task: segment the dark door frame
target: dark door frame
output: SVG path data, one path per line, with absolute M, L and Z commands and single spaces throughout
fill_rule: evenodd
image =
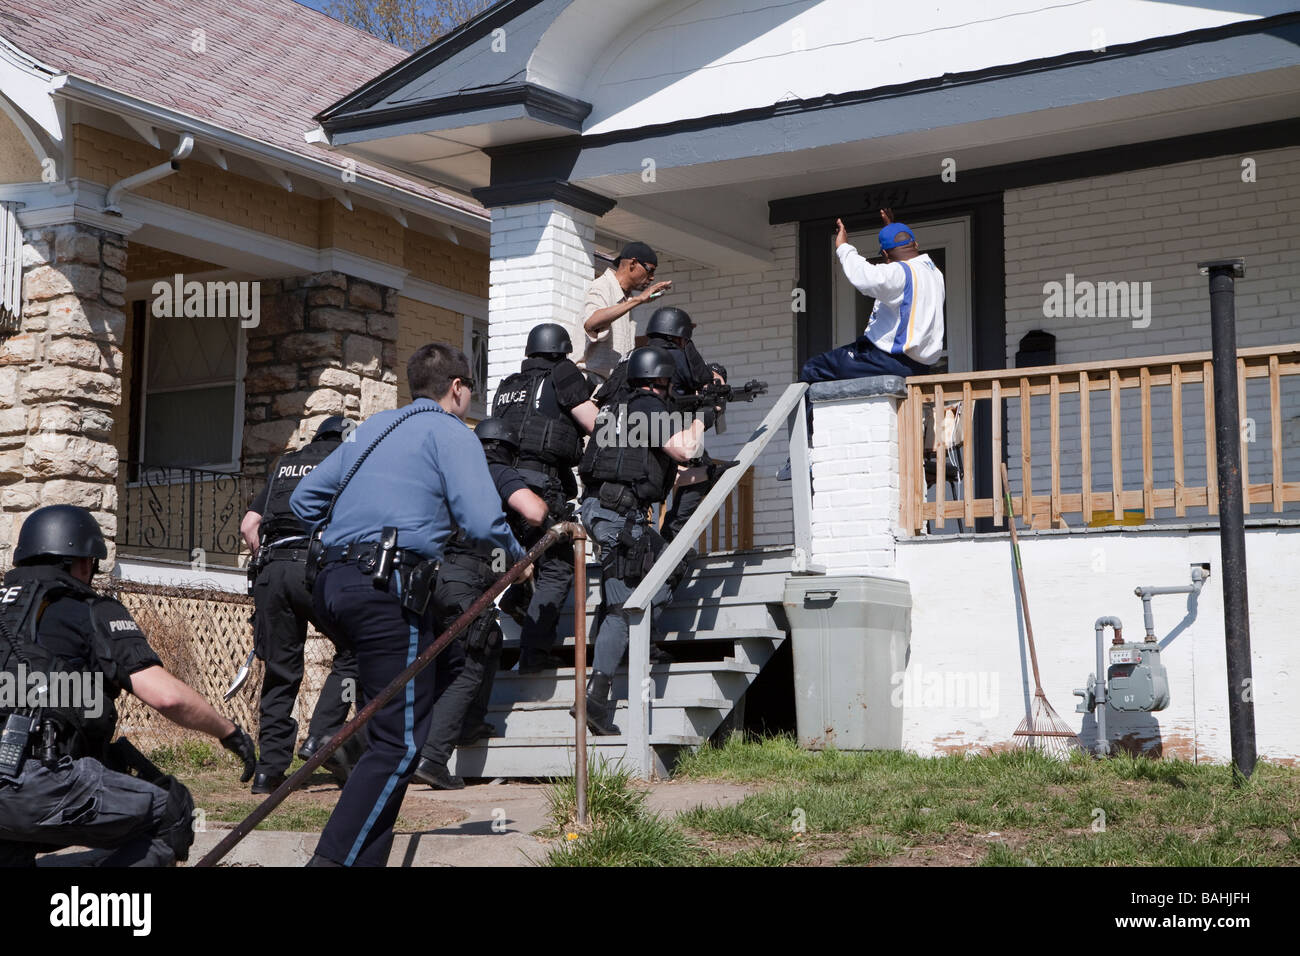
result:
M 971 292 L 973 354 L 974 370 L 999 369 L 1007 366 L 1005 307 L 1005 263 L 1003 233 L 1003 194 L 999 193 L 924 202 L 894 208 L 897 219 L 908 222 L 969 216 L 971 225 Z M 829 238 L 834 228 L 834 218 L 814 218 L 799 221 L 798 248 L 798 287 L 805 292 L 806 311 L 796 315 L 796 343 L 798 367 L 815 355 L 844 343 L 833 342 L 832 280 L 836 266 Z M 989 408 L 977 405 L 974 418 L 975 458 L 975 494 L 980 497 L 992 495 L 992 441 Z M 878 212 L 859 212 L 842 217 L 848 231 L 871 229 L 880 225 Z M 862 190 L 886 204 L 895 197 L 888 188 L 866 187 Z M 991 519 L 977 519 L 977 530 L 992 530 Z

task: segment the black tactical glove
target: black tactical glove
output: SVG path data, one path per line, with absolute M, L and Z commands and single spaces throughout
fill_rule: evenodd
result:
M 252 778 L 256 763 L 255 745 L 251 737 L 236 723 L 234 730 L 220 741 L 224 748 L 233 753 L 243 761 L 244 768 L 239 782 L 246 783 Z

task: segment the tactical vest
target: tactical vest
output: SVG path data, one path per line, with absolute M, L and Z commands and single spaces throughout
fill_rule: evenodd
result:
M 626 404 L 606 405 L 604 415 L 614 415 L 613 442 L 605 426 L 598 425 L 596 432 L 588 443 L 579 471 L 589 490 L 608 482 L 628 486 L 642 504 L 663 501 L 674 483 L 677 469 L 676 462 L 661 449 L 641 442 L 629 447 L 625 431 L 627 423 L 622 412 Z M 669 412 L 668 405 L 656 396 L 650 395 L 663 413 Z M 635 390 L 631 396 L 651 393 Z
M 267 542 L 290 536 L 306 535 L 307 531 L 294 514 L 290 506 L 290 499 L 301 480 L 342 443 L 338 439 L 328 438 L 311 442 L 300 450 L 283 455 L 276 463 L 269 478 L 267 498 L 261 524 L 261 533 Z
M 13 690 L 17 692 L 21 676 L 28 695 L 35 689 L 28 678 L 35 674 L 45 675 L 49 690 L 40 714 L 58 724 L 61 751 L 74 757 L 89 756 L 100 758 L 114 735 L 118 713 L 107 686 L 96 717 L 87 717 L 84 706 L 70 706 L 71 701 L 56 699 L 56 675 L 79 675 L 93 668 L 89 661 L 77 670 L 38 642 L 39 619 L 49 603 L 58 598 L 73 598 L 91 605 L 92 632 L 85 642 L 90 659 L 111 658 L 110 651 L 96 645 L 106 639 L 94 625 L 94 604 L 102 599 L 88 586 L 70 577 L 22 579 L 21 575 L 11 574 L 6 585 L 0 586 L 0 671 L 14 681 Z M 0 715 L 6 715 L 13 700 L 7 695 L 0 700 Z
M 533 460 L 563 468 L 571 468 L 583 457 L 582 434 L 570 414 L 558 405 L 553 386 L 549 387 L 554 362 L 530 358 L 524 362 L 522 370 L 504 379 L 498 387 L 493 404 L 493 417 L 503 419 L 515 429 L 520 438 L 519 459 L 523 462 Z

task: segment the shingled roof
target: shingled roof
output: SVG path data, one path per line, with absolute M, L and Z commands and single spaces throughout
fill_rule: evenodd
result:
M 304 156 L 342 167 L 344 158 L 304 140 L 304 134 L 317 126 L 313 116 L 406 57 L 406 51 L 290 0 L 5 0 L 0 5 L 0 35 L 42 63 L 96 84 Z M 482 215 L 484 209 L 469 198 L 427 186 L 365 164 L 357 164 L 358 173 L 412 193 Z M 204 53 L 192 50 L 197 30 L 203 30 Z

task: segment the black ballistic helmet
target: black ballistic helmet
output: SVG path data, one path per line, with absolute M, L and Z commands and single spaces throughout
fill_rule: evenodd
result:
M 628 358 L 627 377 L 629 381 L 648 380 L 663 378 L 672 378 L 676 370 L 676 366 L 671 354 L 657 346 L 644 346 L 633 351 Z
M 540 354 L 562 354 L 566 355 L 572 353 L 572 344 L 568 332 L 562 325 L 555 323 L 544 323 L 536 326 L 530 331 L 526 343 L 525 354 L 530 357 Z
M 492 441 L 499 441 L 517 450 L 519 446 L 519 440 L 516 431 L 504 419 L 489 417 L 479 422 L 475 428 L 475 435 L 481 442 Z
M 325 419 L 318 427 L 311 441 L 315 441 L 334 436 L 343 436 L 350 425 L 349 420 L 343 416 L 332 416 Z
M 647 336 L 669 336 L 690 339 L 694 325 L 689 315 L 685 310 L 675 307 L 662 307 L 654 312 L 649 319 L 646 329 Z
M 14 554 L 14 563 L 20 565 L 33 558 L 49 556 L 103 559 L 107 556 L 106 544 L 98 523 L 87 509 L 70 505 L 51 505 L 36 510 L 23 522 Z

